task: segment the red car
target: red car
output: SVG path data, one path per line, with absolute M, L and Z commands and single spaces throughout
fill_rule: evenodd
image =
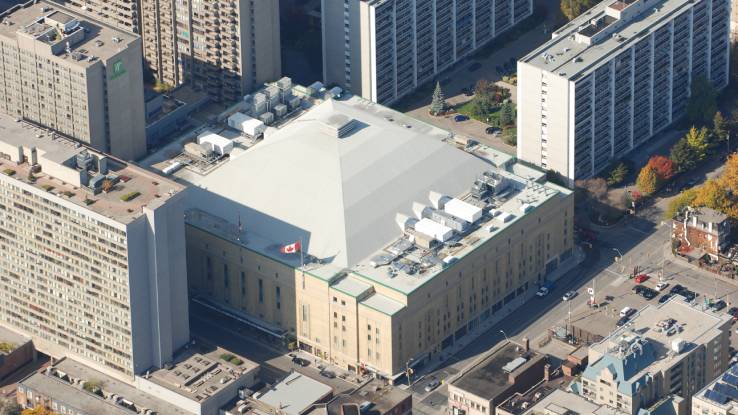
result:
M 639 284 L 642 283 L 648 279 L 650 277 L 646 274 L 640 274 L 635 277 L 635 283 Z

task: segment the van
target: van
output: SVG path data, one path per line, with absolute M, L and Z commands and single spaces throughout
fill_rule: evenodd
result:
M 630 307 L 624 307 L 620 312 L 620 317 L 628 317 L 634 310 Z

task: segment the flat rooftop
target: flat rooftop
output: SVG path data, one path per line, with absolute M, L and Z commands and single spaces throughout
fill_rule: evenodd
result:
M 348 404 L 354 404 L 359 405 L 367 400 L 374 405 L 363 415 L 383 414 L 387 413 L 405 400 L 409 400 L 411 406 L 412 405 L 411 394 L 406 391 L 390 385 L 385 385 L 382 381 L 374 380 L 360 387 L 349 394 L 342 394 L 335 397 L 327 406 L 327 411 L 328 415 L 342 415 L 341 409 L 341 405 Z M 399 412 L 404 414 L 405 411 Z
M 100 59 L 105 60 L 115 55 L 132 43 L 140 38 L 136 35 L 93 20 L 68 8 L 53 2 L 42 0 L 40 1 L 31 1 L 12 7 L 0 14 L 0 38 L 4 38 L 12 42 L 18 41 L 18 36 L 30 36 L 48 45 L 55 45 L 54 50 L 59 49 L 58 58 L 78 66 L 85 67 L 93 65 Z M 70 46 L 68 52 L 65 48 L 68 41 Z
M 589 365 L 585 370 L 583 376 L 589 379 L 598 377 L 600 371 L 609 366 L 618 371 L 619 386 L 622 392 L 630 394 L 635 386 L 646 374 L 667 370 L 675 364 L 695 348 L 713 339 L 729 328 L 731 317 L 724 313 L 716 313 L 701 310 L 701 306 L 693 306 L 677 298 L 673 298 L 665 303 L 656 305 L 649 305 L 641 310 L 631 318 L 630 322 L 614 331 L 603 340 L 590 346 Z M 683 340 L 681 352 L 672 351 L 676 340 Z
M 150 373 L 147 379 L 152 382 L 164 387 L 199 403 L 203 403 L 219 393 L 220 390 L 228 386 L 236 380 L 250 372 L 258 370 L 258 364 L 236 355 L 223 349 L 218 348 L 205 354 L 197 353 L 191 350 L 183 350 L 175 358 L 171 368 L 162 368 Z M 230 361 L 224 360 L 225 355 L 231 357 Z
M 292 372 L 281 381 L 268 390 L 259 395 L 254 395 L 255 399 L 274 408 L 288 415 L 299 415 L 309 408 L 314 404 L 329 398 L 333 391 L 331 387 L 298 372 Z
M 30 338 L 0 326 L 0 343 L 4 343 L 10 346 L 11 352 L 20 346 L 31 341 Z M 7 354 L 5 349 L 0 347 L 0 354 Z
M 523 352 L 519 345 L 508 342 L 495 350 L 465 374 L 453 381 L 451 385 L 481 398 L 491 400 L 497 397 L 513 385 L 508 382 L 510 373 L 518 372 L 526 369 L 545 357 L 533 351 Z M 543 378 L 543 372 L 540 377 Z
M 626 413 L 611 407 L 596 404 L 589 401 L 579 395 L 559 389 L 556 389 L 550 394 L 546 396 L 523 412 L 522 415 L 545 414 L 559 415 L 576 414 L 613 415 L 626 415 Z
M 0 152 L 10 158 L 0 158 L 0 173 L 49 193 L 64 203 L 71 203 L 124 224 L 131 222 L 141 216 L 143 207 L 155 208 L 162 205 L 175 194 L 183 190 L 183 186 L 165 177 L 90 149 L 71 139 L 24 121 L 19 121 L 5 114 L 0 114 Z M 72 181 L 76 178 L 79 183 L 81 175 L 81 170 L 76 163 L 77 156 L 85 152 L 94 158 L 107 160 L 108 171 L 105 176 L 116 183 L 110 191 L 96 194 L 87 186 Z M 21 152 L 27 158 L 35 147 L 41 171 L 33 173 L 34 181 L 29 180 L 29 173 L 33 167 L 27 162 L 13 162 Z M 45 167 L 54 174 L 63 173 L 65 177 L 55 177 L 45 171 Z M 90 171 L 90 181 L 101 173 Z M 125 202 L 122 198 L 130 199 Z
M 552 39 L 519 60 L 569 80 L 576 80 L 586 75 L 621 52 L 660 28 L 681 13 L 686 11 L 697 2 L 690 0 L 644 0 L 630 1 L 606 0 L 596 5 L 552 34 Z M 635 11 L 625 19 L 617 19 L 612 16 L 625 15 L 629 9 Z M 593 39 L 591 45 L 581 40 Z M 599 38 L 593 37 L 599 34 Z
M 697 393 L 693 395 L 692 399 L 705 401 L 722 409 L 731 414 L 735 413 L 738 409 L 738 363 L 734 363 L 721 375 L 707 385 Z
M 264 139 L 246 150 L 242 148 L 241 139 L 234 139 L 234 149 L 228 158 L 202 174 L 186 167 L 172 174 L 178 181 L 192 185 L 187 223 L 297 269 L 303 260 L 305 273 L 341 286 L 336 288 L 357 297 L 371 288 L 368 283 L 377 282 L 405 294 L 411 293 L 442 271 L 446 265 L 461 259 L 486 241 L 502 234 L 525 215 L 553 198 L 569 195 L 570 191 L 550 183 L 542 183 L 544 176 L 527 167 L 515 168 L 511 158 L 479 144 L 463 152 L 455 144 L 451 133 L 358 97 L 323 101 L 276 128 L 268 128 Z M 413 228 L 427 209 L 444 210 L 433 206 L 438 195 L 452 199 L 466 211 L 479 211 L 483 213 L 450 234 L 449 239 L 422 248 L 413 242 Z M 402 304 L 379 296 L 368 299 L 365 305 L 390 314 L 402 308 Z M 477 200 L 471 190 L 479 180 L 500 185 L 494 195 Z M 305 256 L 280 254 L 280 246 L 300 240 Z M 160 167 L 172 165 L 159 157 L 149 157 Z
M 159 415 L 191 415 L 193 414 L 170 404 L 156 397 L 140 391 L 134 387 L 119 381 L 66 357 L 53 366 L 31 375 L 20 382 L 22 386 L 35 390 L 44 395 L 68 404 L 85 413 L 92 414 L 121 415 L 130 415 L 148 408 Z M 100 394 L 91 393 L 81 388 L 78 384 L 90 381 L 99 383 Z

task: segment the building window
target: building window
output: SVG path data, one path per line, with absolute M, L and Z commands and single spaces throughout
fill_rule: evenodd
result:
M 225 264 L 224 263 L 223 268 L 224 284 L 225 288 L 229 288 L 228 266 L 229 265 Z
M 241 282 L 241 292 L 242 296 L 245 296 L 246 294 L 246 287 L 245 272 L 242 271 L 240 274 Z
M 263 281 L 264 280 L 260 279 L 258 281 L 258 300 L 260 304 L 263 304 Z
M 281 309 L 281 291 L 279 286 L 277 286 L 275 290 L 276 298 L 276 305 L 277 309 Z

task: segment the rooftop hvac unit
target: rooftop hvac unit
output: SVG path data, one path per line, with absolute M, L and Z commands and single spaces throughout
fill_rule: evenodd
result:
M 266 98 L 271 100 L 272 98 L 276 97 L 278 98 L 280 93 L 280 89 L 275 85 L 271 85 L 265 88 L 264 88 L 263 92 L 266 97 Z
M 287 106 L 283 104 L 279 104 L 274 107 L 274 112 L 276 116 L 280 118 L 287 114 Z
M 201 135 L 198 139 L 198 143 L 212 152 L 220 155 L 224 155 L 228 154 L 232 151 L 233 147 L 233 142 L 230 140 L 217 134 L 211 133 L 209 134 Z
M 301 103 L 301 99 L 298 97 L 291 97 L 288 101 L 288 105 L 290 109 L 290 110 L 294 110 L 300 107 Z
M 429 194 L 429 199 L 432 206 L 436 209 L 444 209 L 445 205 L 451 198 L 438 192 L 430 191 Z
M 497 217 L 498 220 L 503 223 L 506 223 L 512 220 L 515 216 L 512 214 L 507 212 L 501 211 L 499 215 Z
M 412 210 L 415 215 L 417 219 L 429 218 L 430 216 L 430 208 L 422 204 L 417 202 L 413 202 L 412 205 Z
M 269 125 L 273 123 L 274 121 L 274 114 L 270 112 L 265 112 L 259 116 L 259 120 L 263 122 L 264 124 Z
M 260 92 L 253 95 L 253 102 L 256 103 L 265 103 L 267 100 L 267 96 L 263 93 Z
M 678 353 L 676 354 L 681 353 L 684 349 L 686 345 L 686 343 L 684 339 L 678 338 L 672 341 L 671 347 L 673 352 Z
M 76 163 L 78 168 L 82 170 L 88 170 L 91 168 L 93 161 L 93 157 L 86 149 L 77 154 L 76 159 Z
M 438 210 L 432 210 L 430 217 L 433 221 L 449 227 L 454 230 L 461 233 L 467 230 L 469 226 L 468 222 L 453 216 L 447 212 L 442 211 Z
M 526 203 L 523 203 L 519 208 L 520 211 L 524 214 L 526 214 L 532 210 L 533 210 L 534 206 L 530 204 Z
M 445 203 L 444 209 L 447 213 L 470 223 L 474 223 L 482 217 L 482 209 L 459 199 L 454 198 Z
M 287 77 L 283 77 L 277 81 L 277 86 L 283 91 L 290 89 L 291 89 L 292 86 L 292 82 L 291 78 Z
M 228 125 L 233 128 L 251 137 L 255 138 L 261 136 L 264 132 L 266 128 L 264 123 L 247 115 L 237 111 L 228 118 Z
M 427 218 L 423 218 L 415 224 L 415 230 L 426 235 L 431 236 L 435 239 L 441 242 L 445 242 L 449 240 L 453 235 L 453 230 L 449 227 L 436 222 Z

